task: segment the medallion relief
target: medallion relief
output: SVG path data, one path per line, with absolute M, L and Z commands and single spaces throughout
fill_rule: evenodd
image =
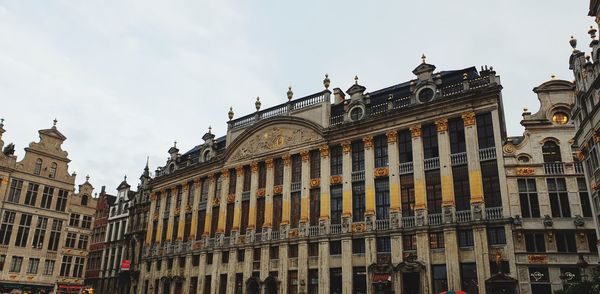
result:
M 296 126 L 288 126 L 278 125 L 276 126 L 269 127 L 254 134 L 243 142 L 235 151 L 229 160 L 238 160 L 250 158 L 265 153 L 278 150 L 284 148 L 316 141 L 322 137 L 314 131 L 308 128 Z

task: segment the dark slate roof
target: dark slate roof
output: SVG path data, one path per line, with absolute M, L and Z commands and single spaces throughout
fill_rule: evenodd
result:
M 507 142 L 514 144 L 512 145 L 517 145 L 521 143 L 524 139 L 524 136 L 512 136 L 507 138 Z
M 181 160 L 187 160 L 189 155 L 191 155 L 193 160 L 199 157 L 199 153 L 203 145 L 201 144 L 194 147 L 188 151 L 184 153 L 181 157 Z M 223 136 L 216 139 L 215 140 L 215 144 L 217 151 L 224 150 L 226 145 L 226 136 Z
M 110 205 L 114 205 L 116 201 L 117 197 L 113 195 L 105 194 L 105 195 L 107 199 L 108 204 Z

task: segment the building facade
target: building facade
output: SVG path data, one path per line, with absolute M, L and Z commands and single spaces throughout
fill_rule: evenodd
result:
M 86 288 L 92 288 L 100 291 L 102 285 L 100 277 L 100 273 L 102 268 L 103 254 L 105 246 L 106 235 L 109 211 L 110 206 L 114 204 L 117 196 L 107 194 L 105 186 L 103 186 L 97 199 L 97 203 L 95 215 L 92 228 L 92 233 L 89 250 L 89 259 L 86 270 L 85 279 Z
M 583 165 L 577 156 L 578 148 L 574 144 L 575 126 L 570 116 L 575 94 L 573 82 L 553 79 L 533 89 L 540 102 L 540 109 L 535 113 L 524 110 L 521 125 L 526 129 L 522 136 L 508 138 L 503 150 L 508 188 L 510 216 L 514 218 L 512 232 L 514 242 L 517 271 L 521 294 L 532 293 L 553 293 L 567 284 L 581 281 L 582 277 L 589 277 L 589 266 L 598 263 L 598 255 L 595 219 L 588 191 Z
M 24 156 L 21 161 L 17 161 L 14 145 L 10 144 L 5 147 L 2 138 L 5 126 L 0 121 L 0 148 L 4 148 L 0 156 L 0 292 L 23 293 L 78 293 L 83 286 L 83 271 L 87 261 L 88 243 L 96 202 L 91 196 L 93 188 L 88 181 L 79 186 L 78 194 L 74 192 L 75 175 L 68 172 L 68 153 L 60 148 L 66 137 L 57 130 L 56 120 L 51 128 L 39 131 L 40 140 L 26 147 Z
M 227 135 L 217 138 L 210 131 L 203 136 L 204 143 L 183 154 L 174 146 L 169 150 L 170 158 L 151 181 L 151 219 L 148 223 L 138 293 L 406 293 L 437 293 L 446 289 L 462 289 L 472 293 L 486 293 L 486 286 L 515 291 L 517 286 L 513 239 L 509 238 L 512 226 L 504 164 L 497 154 L 506 138 L 499 78 L 491 68 L 478 71 L 473 67 L 460 70 L 438 72 L 424 60 L 415 70 L 415 79 L 369 93 L 357 81 L 345 93 L 335 87 L 331 104 L 330 78 L 324 80 L 325 90 L 296 100 L 290 88 L 287 103 L 263 110 L 257 97 L 255 113 L 234 119 L 230 110 Z

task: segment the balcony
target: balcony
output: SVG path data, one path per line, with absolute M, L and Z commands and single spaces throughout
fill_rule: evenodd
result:
M 426 171 L 428 170 L 439 169 L 439 157 L 435 157 L 433 158 L 429 158 L 424 160 L 424 170 Z
M 584 172 L 583 163 L 581 162 L 575 162 L 573 163 L 574 167 L 575 173 L 579 174 L 583 174 Z
M 388 230 L 390 227 L 390 220 L 388 219 L 376 219 L 375 222 L 375 229 L 378 230 Z
M 471 210 L 463 210 L 461 211 L 456 211 L 456 221 L 459 223 L 463 223 L 468 222 L 472 220 L 472 217 Z
M 410 228 L 415 227 L 415 217 L 413 216 L 409 216 L 405 217 L 402 217 L 402 224 L 404 228 Z
M 480 161 L 496 160 L 496 148 L 494 147 L 490 147 L 488 148 L 480 149 L 479 151 L 479 155 Z
M 242 192 L 242 201 L 246 201 L 250 200 L 250 191 L 246 191 Z
M 279 240 L 280 238 L 280 231 L 277 229 L 273 229 L 271 232 L 271 240 Z
M 364 181 L 365 179 L 365 174 L 364 170 L 360 171 L 353 171 L 351 175 L 351 178 L 352 182 L 360 181 Z
M 344 116 L 343 114 L 341 115 L 331 116 L 330 119 L 330 125 L 335 125 L 342 124 L 344 121 Z
M 341 234 L 342 232 L 342 228 L 341 224 L 331 224 L 330 227 L 331 234 Z
M 309 236 L 318 236 L 319 234 L 319 226 L 311 226 L 308 228 L 309 234 Z
M 489 220 L 495 220 L 502 219 L 503 217 L 503 207 L 489 207 L 491 208 L 486 208 L 486 218 Z
M 399 166 L 400 174 L 409 174 L 413 173 L 413 162 L 407 162 L 405 163 L 400 163 Z
M 451 154 L 451 165 L 453 166 L 467 164 L 467 154 L 466 152 L 463 152 L 459 153 Z
M 441 225 L 442 223 L 442 214 L 440 213 L 435 213 L 431 214 L 428 214 L 428 224 L 431 225 Z
M 544 168 L 545 174 L 550 175 L 557 175 L 564 174 L 564 168 L 565 166 L 564 162 L 556 162 L 552 163 L 544 163 Z
M 301 187 L 302 183 L 300 182 L 295 182 L 291 183 L 291 192 L 296 192 L 301 190 Z

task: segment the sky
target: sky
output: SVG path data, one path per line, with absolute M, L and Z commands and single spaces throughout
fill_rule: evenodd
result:
M 28 143 L 38 140 L 37 130 L 51 128 L 53 118 L 58 120 L 58 129 L 68 138 L 63 145 L 71 160 L 70 171 L 78 174 L 76 184 L 83 183 L 87 174 L 98 193 L 103 185 L 112 193 L 126 174 L 134 187 L 148 156 L 152 172 L 167 161 L 167 150 L 176 142 L 182 153 L 203 142 L 202 138 L 210 125 L 217 136 L 225 135 L 228 109 L 233 106 L 236 118 L 253 112 L 256 97 L 260 96 L 263 108 L 285 102 L 287 87 L 292 85 L 295 98 L 322 91 L 324 74 L 329 73 L 332 88 L 348 89 L 356 74 L 369 92 L 415 78 L 411 71 L 421 62 L 421 53 L 440 71 L 487 65 L 494 67 L 502 82 L 508 135 L 521 135 L 523 130 L 519 123 L 523 106 L 535 113 L 540 104 L 531 89 L 556 75 L 558 79 L 574 80 L 567 64 L 571 51 L 568 41 L 572 34 L 579 40 L 579 49 L 589 53 L 588 27 L 595 22 L 587 14 L 588 1 L 547 0 L 543 1 L 504 0 L 500 1 L 463 0 L 401 1 L 312 1 L 232 1 L 228 0 L 192 1 L 38 1 L 0 0 L 0 102 L 0 117 L 5 119 L 4 145 L 14 142 L 20 160 Z

